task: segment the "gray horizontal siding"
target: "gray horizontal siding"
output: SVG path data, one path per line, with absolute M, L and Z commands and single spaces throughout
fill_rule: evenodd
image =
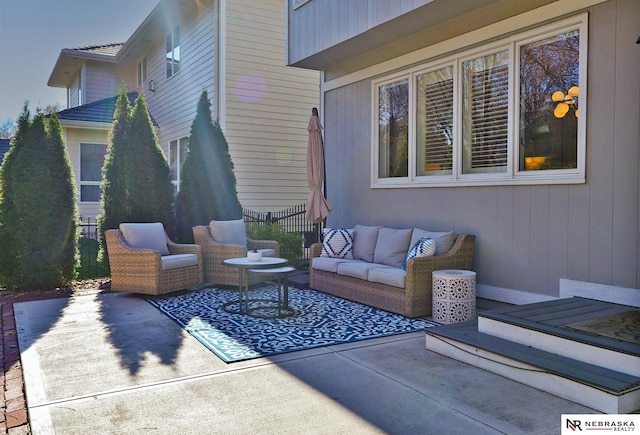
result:
M 560 278 L 635 288 L 640 288 L 640 176 L 640 84 L 637 73 L 640 69 L 640 48 L 635 44 L 640 20 L 640 5 L 632 0 L 615 0 L 591 7 L 589 29 L 589 94 L 587 138 L 587 183 L 576 185 L 371 189 L 371 82 L 367 80 L 329 91 L 324 96 L 324 115 L 327 162 L 327 197 L 333 208 L 327 225 L 351 227 L 357 224 L 382 224 L 394 227 L 420 227 L 433 230 L 452 230 L 477 234 L 475 265 L 479 284 L 552 296 L 558 296 Z

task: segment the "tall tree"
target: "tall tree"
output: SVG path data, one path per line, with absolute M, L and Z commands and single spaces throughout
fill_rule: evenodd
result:
M 192 124 L 189 141 L 189 152 L 183 164 L 181 172 L 180 189 L 176 199 L 176 215 L 178 223 L 179 239 L 184 242 L 193 242 L 192 227 L 198 225 L 206 225 L 212 220 L 225 220 L 240 219 L 242 215 L 242 210 L 237 194 L 234 167 L 230 156 L 226 139 L 219 124 L 213 121 L 207 92 L 203 91 L 198 102 L 196 115 Z
M 55 274 L 58 269 L 61 275 L 60 279 L 64 281 L 74 276 L 79 257 L 78 246 L 80 233 L 78 224 L 79 216 L 74 176 L 67 148 L 62 137 L 62 129 L 58 118 L 55 113 L 49 116 L 47 126 L 49 153 L 49 189 L 47 197 L 47 203 L 48 213 L 51 217 L 50 221 L 53 225 L 46 229 L 51 235 L 51 243 L 48 247 L 51 251 L 49 256 L 55 269 L 51 272 Z
M 144 97 L 141 93 L 137 98 L 131 114 L 129 130 L 127 140 L 131 149 L 130 157 L 126 162 L 125 180 L 129 196 L 128 200 L 131 206 L 129 218 L 131 222 L 162 222 L 166 231 L 171 235 L 175 235 L 174 195 L 169 166 L 157 139 Z
M 54 115 L 46 124 L 44 115 L 38 112 L 31 122 L 26 106 L 18 122 L 18 131 L 6 160 L 1 169 L 2 189 L 3 193 L 0 202 L 0 243 L 3 253 L 0 259 L 0 274 L 5 285 L 9 288 L 36 289 L 56 287 L 68 283 L 74 276 L 77 257 L 78 229 L 78 218 L 72 170 L 63 140 L 58 119 Z
M 143 94 L 138 96 L 134 107 L 130 106 L 125 86 L 122 86 L 117 100 L 113 126 L 109 135 L 109 141 L 102 176 L 101 214 L 98 219 L 98 231 L 100 238 L 100 250 L 99 259 L 108 267 L 108 259 L 104 234 L 106 230 L 116 228 L 123 222 L 162 222 L 170 237 L 175 235 L 175 217 L 173 203 L 173 186 L 171 182 L 169 166 L 159 145 Z
M 101 195 L 101 212 L 97 219 L 97 223 L 100 246 L 99 259 L 108 267 L 105 236 L 105 231 L 109 229 L 118 228 L 119 224 L 129 220 L 130 212 L 130 206 L 126 184 L 126 167 L 125 163 L 129 158 L 129 149 L 126 136 L 129 124 L 130 108 L 126 88 L 122 86 L 116 102 L 113 125 L 109 133 L 109 140 L 102 172 Z

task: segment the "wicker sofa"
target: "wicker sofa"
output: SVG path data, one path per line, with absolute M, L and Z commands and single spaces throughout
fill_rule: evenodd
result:
M 418 229 L 395 230 L 389 231 L 383 227 L 373 227 L 357 226 L 353 230 L 353 254 L 344 258 L 332 258 L 319 242 L 310 247 L 310 288 L 340 297 L 400 314 L 407 317 L 421 317 L 432 313 L 432 272 L 436 270 L 449 269 L 471 269 L 475 243 L 475 235 L 449 232 L 433 233 Z M 404 251 L 405 261 L 400 265 L 392 262 L 376 263 L 378 257 L 375 253 L 384 243 L 371 240 L 375 228 L 392 235 L 402 232 L 403 240 L 407 240 L 406 232 L 411 231 L 412 236 Z M 406 260 L 406 254 L 424 234 L 434 234 L 438 248 L 433 256 L 420 256 Z M 363 229 L 367 229 L 369 250 L 374 249 L 373 257 L 358 255 L 358 243 L 364 242 L 359 235 L 366 233 Z M 449 240 L 438 240 L 444 234 Z M 398 257 L 402 248 L 396 248 Z M 404 246 L 404 241 L 398 244 Z
M 106 244 L 111 272 L 111 290 L 154 295 L 158 295 L 197 286 L 203 283 L 203 260 L 201 247 L 193 244 L 176 244 L 167 237 L 161 223 L 139 224 L 125 224 L 120 224 L 120 229 L 112 229 L 105 231 Z M 145 237 L 136 237 L 130 229 L 138 230 L 138 234 L 144 233 Z M 153 234 L 153 239 L 149 241 L 149 234 Z

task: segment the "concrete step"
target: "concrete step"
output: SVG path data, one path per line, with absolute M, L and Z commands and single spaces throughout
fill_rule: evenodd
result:
M 500 338 L 478 331 L 478 321 L 472 321 L 426 329 L 426 348 L 430 350 L 473 365 L 550 393 L 606 413 L 628 413 L 640 410 L 640 377 L 602 367 Z

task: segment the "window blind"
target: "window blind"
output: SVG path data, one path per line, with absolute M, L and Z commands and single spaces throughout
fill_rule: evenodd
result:
M 467 130 L 463 132 L 465 143 L 465 154 L 467 158 L 464 164 L 464 172 L 476 173 L 502 171 L 506 170 L 508 154 L 508 65 L 498 65 L 483 70 L 475 71 L 468 75 L 465 81 L 465 102 L 463 115 L 466 121 L 463 128 Z M 486 64 L 495 60 L 494 56 L 477 63 Z
M 452 167 L 453 118 L 453 117 L 453 78 L 423 85 L 425 112 L 423 123 L 424 127 L 424 168 L 418 168 L 419 174 L 421 169 L 427 173 L 435 171 L 445 171 L 450 174 Z

